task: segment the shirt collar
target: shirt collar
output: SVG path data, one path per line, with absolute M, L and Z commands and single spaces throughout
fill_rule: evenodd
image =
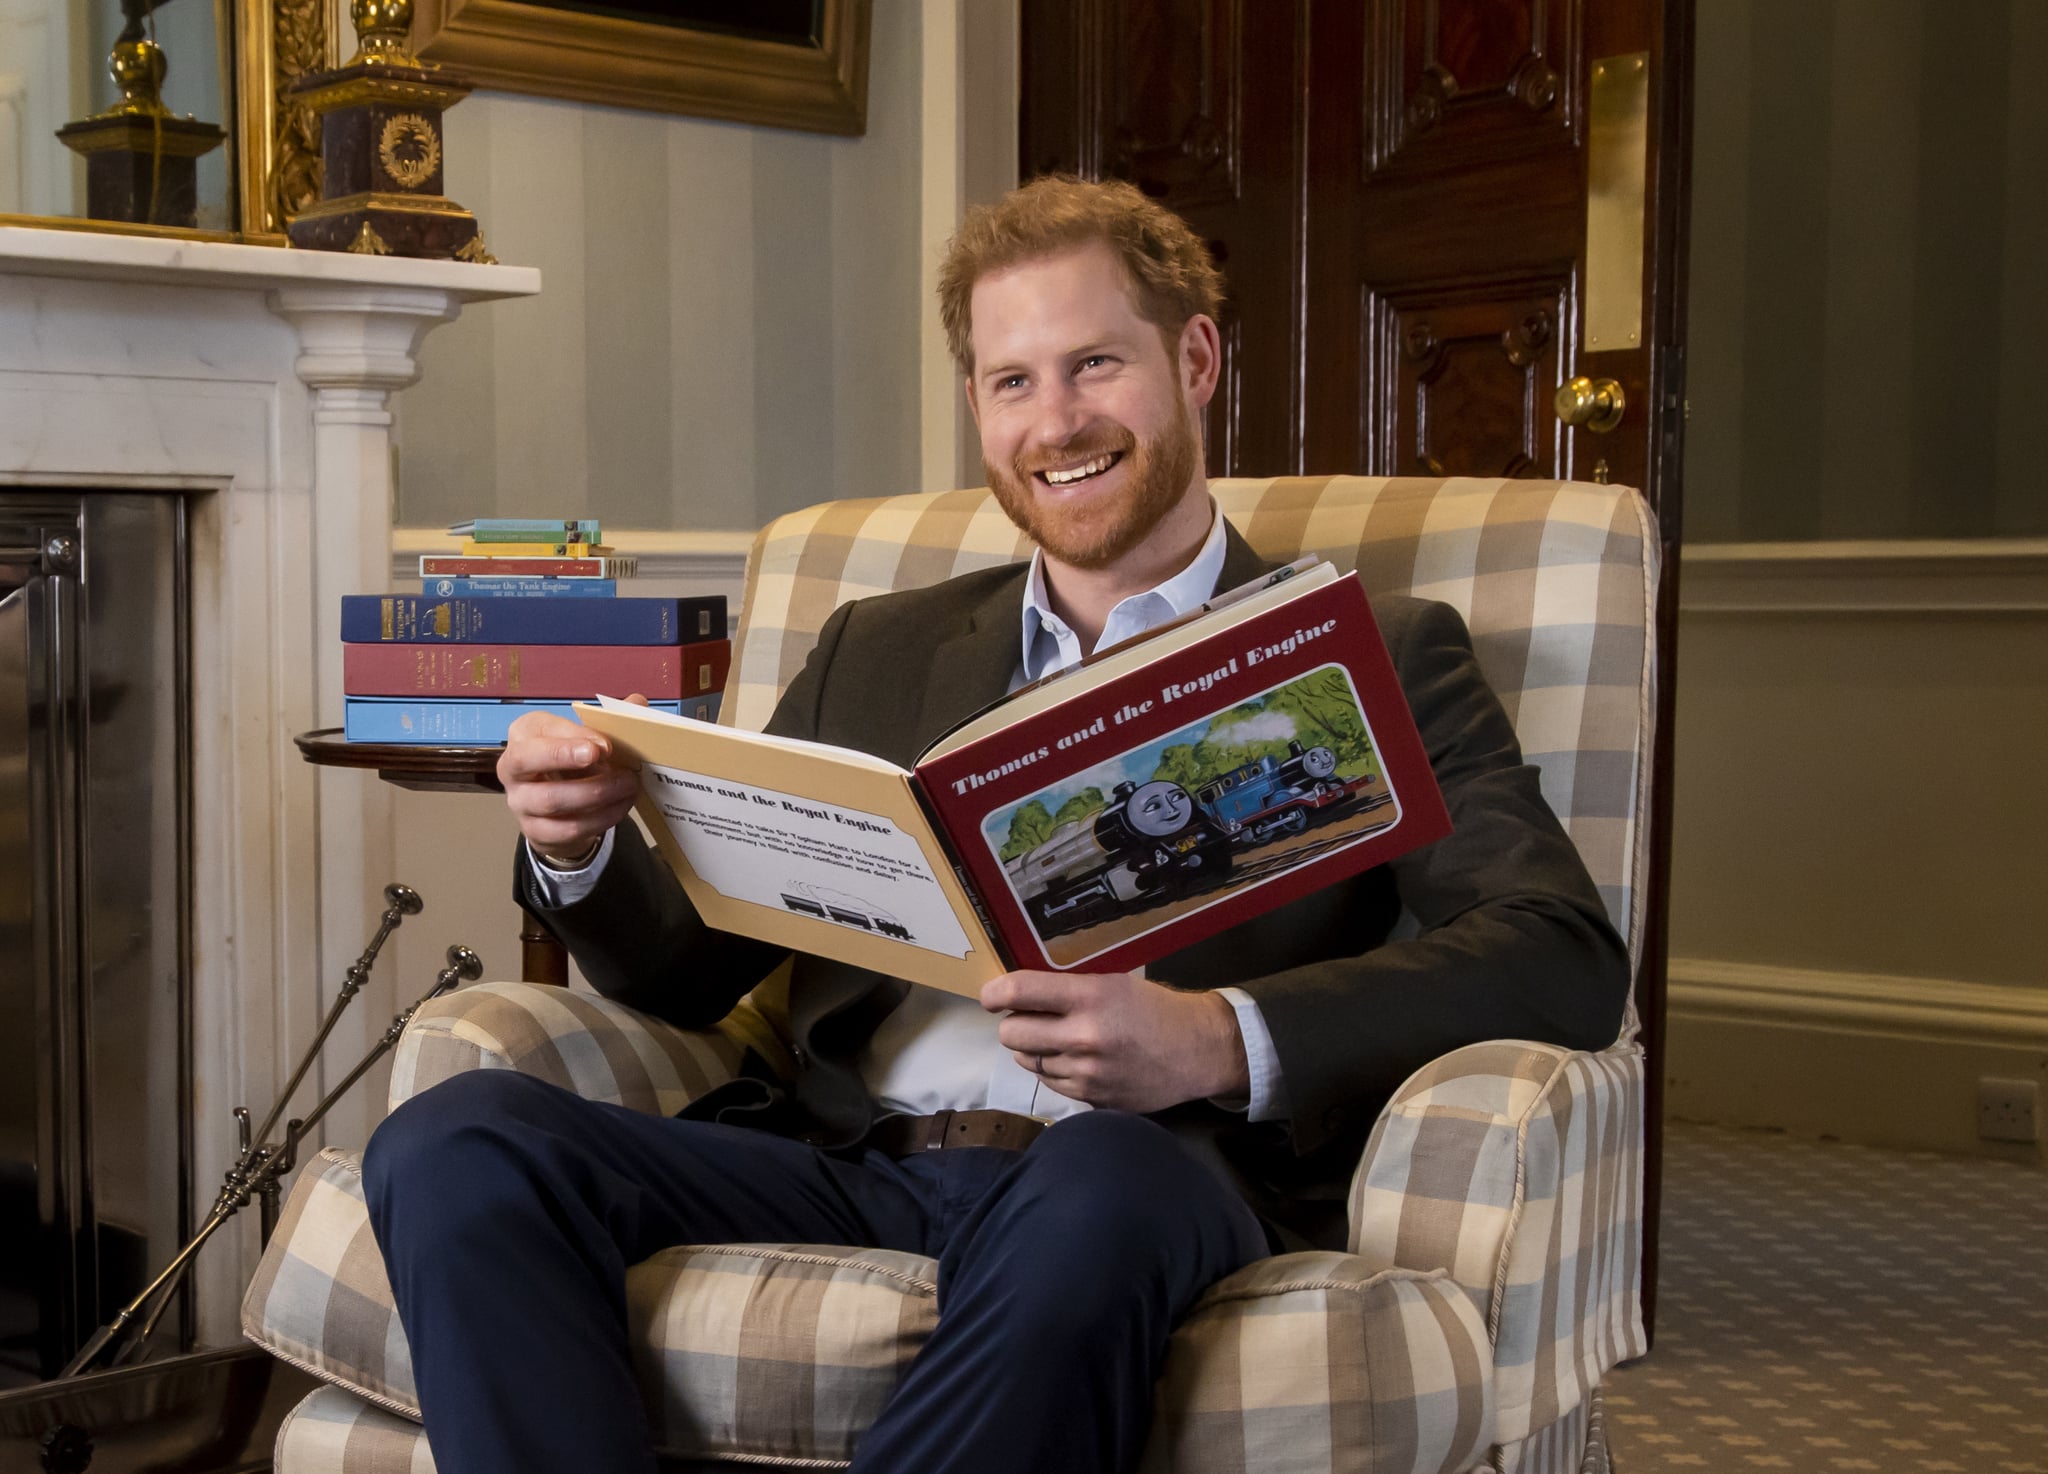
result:
M 1227 552 L 1226 524 L 1211 497 L 1211 521 L 1208 535 L 1194 558 L 1183 570 L 1151 589 L 1125 598 L 1112 608 L 1099 643 L 1104 646 L 1129 638 L 1194 610 L 1215 593 Z M 1022 604 L 1020 683 L 1033 681 L 1079 661 L 1086 652 L 1080 650 L 1078 638 L 1050 608 L 1045 584 L 1043 550 L 1034 550 Z

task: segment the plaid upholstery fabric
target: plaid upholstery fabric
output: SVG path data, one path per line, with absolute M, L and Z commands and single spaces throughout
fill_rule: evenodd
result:
M 435 1464 L 420 1426 L 377 1409 L 339 1389 L 326 1386 L 309 1395 L 289 1413 L 280 1428 L 274 1449 L 274 1465 L 281 1470 L 331 1471 L 335 1474 L 434 1474 Z
M 1373 1270 L 1353 1255 L 1302 1252 L 1256 1263 L 1212 1288 L 1175 1333 L 1142 1474 L 1313 1474 L 1421 1471 L 1456 1474 L 1481 1459 L 1493 1437 L 1492 1383 L 1485 1329 L 1469 1297 L 1446 1274 Z
M 1600 1389 L 1596 1387 L 1586 1402 L 1524 1441 L 1492 1449 L 1487 1466 L 1494 1474 L 1611 1474 Z
M 1545 795 L 1576 843 L 1633 955 L 1640 938 L 1648 848 L 1640 842 L 1649 779 L 1646 740 L 1652 708 L 1652 646 L 1656 543 L 1645 502 L 1630 488 L 1521 480 L 1313 477 L 1211 480 L 1218 506 L 1263 557 L 1279 562 L 1312 552 L 1359 574 L 1371 594 L 1407 593 L 1448 603 L 1466 617 L 1483 670 L 1516 726 L 1525 754 L 1541 771 Z M 973 490 L 831 503 L 779 517 L 761 531 L 749 555 L 740 635 L 720 721 L 752 729 L 762 727 L 835 607 L 852 599 L 928 583 L 1027 557 L 1029 545 L 985 491 Z
M 738 1011 L 715 1031 L 688 1031 L 671 1028 L 607 1000 L 558 987 L 513 982 L 481 984 L 449 993 L 421 1007 L 395 1049 L 389 1092 L 390 1109 L 455 1073 L 478 1068 L 508 1068 L 540 1078 L 588 1098 L 652 1114 L 670 1115 L 711 1088 L 735 1076 L 744 1048 L 785 1049 L 766 1026 Z
M 420 1425 L 371 1406 L 337 1388 L 321 1388 L 303 1399 L 281 1426 L 273 1457 L 278 1470 L 313 1471 L 317 1474 L 434 1474 L 436 1465 Z M 698 1460 L 663 1457 L 658 1461 L 664 1474 L 731 1474 L 759 1469 L 764 1461 Z M 836 1463 L 813 1461 L 811 1467 L 839 1467 Z M 775 1461 L 782 1466 L 804 1467 L 794 1461 Z
M 1177 1332 L 1145 1467 L 1147 1474 L 1317 1474 L 1342 1469 L 1404 1474 L 1451 1474 L 1480 1459 L 1494 1435 L 1493 1383 L 1486 1329 L 1472 1299 L 1445 1273 L 1377 1272 L 1355 1256 L 1322 1252 L 1267 1259 L 1216 1285 Z M 628 1272 L 630 1334 L 657 1446 L 666 1457 L 843 1466 L 936 1322 L 936 1261 L 889 1251 L 786 1245 L 730 1245 L 668 1249 Z M 243 1332 L 269 1351 L 402 1417 L 376 1418 L 363 1404 L 321 1395 L 301 1406 L 302 1426 L 279 1438 L 283 1474 L 423 1468 L 424 1438 L 406 1442 L 405 1421 L 419 1418 L 412 1366 L 362 1196 L 358 1154 L 324 1151 L 295 1186 L 243 1306 Z
M 409 1351 L 367 1213 L 361 1174 L 361 1153 L 325 1149 L 299 1173 L 243 1301 L 241 1314 L 244 1336 L 316 1376 L 346 1387 L 386 1409 L 417 1419 L 418 1405 Z
M 1498 1437 L 1515 1443 L 1580 1407 L 1608 1367 L 1648 1350 L 1639 1307 L 1643 1072 L 1640 1052 L 1630 1043 L 1593 1055 L 1509 1040 L 1468 1047 L 1433 1062 L 1406 1082 L 1377 1123 L 1351 1189 L 1351 1249 L 1370 1265 L 1447 1270 L 1485 1312 L 1494 1350 Z

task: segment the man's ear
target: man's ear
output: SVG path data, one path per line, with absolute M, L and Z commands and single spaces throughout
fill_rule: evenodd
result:
M 1206 406 L 1214 395 L 1220 378 L 1220 333 L 1214 320 L 1205 314 L 1195 314 L 1181 329 L 1178 346 L 1178 368 L 1184 395 L 1191 406 L 1198 408 Z
M 972 375 L 963 376 L 963 387 L 972 418 L 978 430 L 981 422 L 974 382 Z

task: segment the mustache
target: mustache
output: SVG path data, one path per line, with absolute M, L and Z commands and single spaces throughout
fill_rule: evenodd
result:
M 1129 453 L 1137 448 L 1137 437 L 1126 428 L 1083 433 L 1058 449 L 1021 452 L 1013 459 L 1012 468 L 1018 478 L 1023 481 L 1041 470 L 1071 466 L 1106 454 Z

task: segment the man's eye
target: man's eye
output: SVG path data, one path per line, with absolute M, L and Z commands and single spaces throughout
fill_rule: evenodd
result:
M 1024 375 L 1009 375 L 998 380 L 995 387 L 999 391 L 1004 391 L 1022 387 L 1025 382 Z
M 1093 354 L 1081 360 L 1078 366 L 1081 370 L 1085 370 L 1108 365 L 1112 360 L 1105 354 Z

